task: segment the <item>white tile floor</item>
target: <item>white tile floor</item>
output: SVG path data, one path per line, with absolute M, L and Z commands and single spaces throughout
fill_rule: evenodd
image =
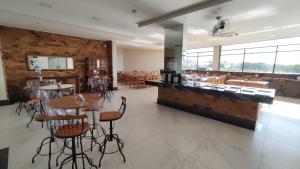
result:
M 124 118 L 117 122 L 114 129 L 125 142 L 124 153 L 128 161 L 124 164 L 120 155 L 118 154 L 104 156 L 103 163 L 101 168 L 108 169 L 223 169 L 300 169 L 300 100 L 283 98 L 277 98 L 272 106 L 264 105 L 262 109 L 263 113 L 262 128 L 256 131 L 252 131 L 181 111 L 156 104 L 157 92 L 157 88 L 153 87 L 145 89 L 134 90 L 123 86 L 119 91 L 115 92 L 111 103 L 105 103 L 104 110 L 116 109 L 120 103 L 120 96 L 123 95 L 128 98 L 128 108 Z M 0 106 L 0 149 L 6 147 L 10 147 L 9 162 L 9 169 L 47 169 L 47 157 L 38 157 L 33 165 L 31 159 L 42 138 L 48 135 L 46 128 L 42 129 L 40 124 L 33 122 L 30 128 L 26 128 L 26 124 L 30 117 L 23 111 L 19 117 L 14 112 L 16 105 Z M 89 152 L 88 155 L 93 158 L 97 164 L 101 154 L 95 149 L 93 152 Z M 52 168 L 57 168 L 55 164 L 53 159 Z M 71 168 L 70 164 L 64 168 Z M 87 147 L 90 142 L 85 142 Z M 111 149 L 116 147 L 108 147 Z

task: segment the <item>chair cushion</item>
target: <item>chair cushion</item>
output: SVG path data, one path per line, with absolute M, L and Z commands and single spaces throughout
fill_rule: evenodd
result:
M 79 136 L 87 132 L 90 127 L 90 124 L 86 122 L 85 122 L 82 124 L 67 125 L 61 126 L 56 130 L 55 135 L 56 137 L 61 138 L 70 138 Z
M 100 119 L 98 120 L 103 121 L 112 121 L 120 119 L 122 115 L 121 114 L 120 112 L 115 111 L 112 111 L 108 112 L 102 112 L 100 115 Z

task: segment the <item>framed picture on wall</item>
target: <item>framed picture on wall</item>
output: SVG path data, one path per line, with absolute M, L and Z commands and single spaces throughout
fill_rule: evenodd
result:
M 28 69 L 30 70 L 34 70 L 36 66 L 38 66 L 43 70 L 73 70 L 74 68 L 74 61 L 72 57 L 56 56 L 43 56 L 33 55 L 29 55 L 27 56 L 28 60 Z

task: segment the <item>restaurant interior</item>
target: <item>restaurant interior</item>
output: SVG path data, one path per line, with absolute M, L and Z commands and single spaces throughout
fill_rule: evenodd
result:
M 300 14 L 298 0 L 163 0 L 85 0 L 26 0 L 0 0 L 0 169 L 83 169 L 87 168 L 122 169 L 300 169 L 300 22 L 297 18 Z

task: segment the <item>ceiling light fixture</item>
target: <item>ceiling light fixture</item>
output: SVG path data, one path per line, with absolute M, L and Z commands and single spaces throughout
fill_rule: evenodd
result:
M 283 26 L 282 29 L 286 29 L 291 28 L 300 27 L 300 24 L 295 24 L 291 25 Z
M 261 18 L 273 16 L 277 14 L 278 14 L 278 13 L 275 8 L 267 7 L 262 7 L 264 8 L 259 8 L 251 10 L 252 11 L 248 11 L 242 14 L 244 15 L 241 15 L 241 18 L 244 20 L 248 20 Z
M 146 40 L 139 39 L 135 39 L 130 42 L 141 44 L 153 44 L 154 42 Z
M 191 34 L 196 35 L 206 34 L 209 32 L 203 29 L 200 29 L 188 28 L 187 32 Z
M 150 37 L 162 40 L 164 39 L 164 35 L 162 34 L 157 33 L 153 33 L 148 36 Z
M 52 5 L 44 2 L 39 2 L 39 5 L 43 7 L 50 8 L 52 8 Z
M 274 28 L 272 27 L 271 29 L 267 29 L 258 31 L 243 33 L 238 36 L 244 36 L 256 34 L 267 32 L 275 31 L 280 30 L 288 29 L 293 28 L 300 27 L 300 24 L 292 24 L 294 25 L 289 25 L 281 27 L 274 27 Z
M 118 42 L 118 44 L 123 45 L 136 46 L 142 47 L 145 45 L 135 43 L 127 42 Z
M 242 33 L 238 36 L 244 36 L 256 34 L 267 32 L 269 32 L 279 30 L 281 29 L 281 27 L 277 27 L 275 28 L 264 30 L 256 31 L 244 33 Z
M 264 27 L 264 29 L 272 29 L 274 27 L 272 26 L 268 26 Z

